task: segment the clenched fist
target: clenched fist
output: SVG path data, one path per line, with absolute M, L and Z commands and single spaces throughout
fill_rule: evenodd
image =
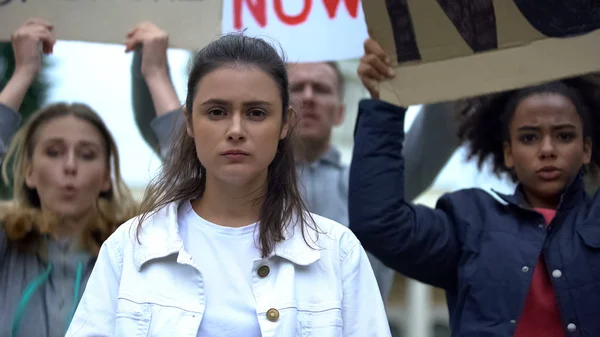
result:
M 156 75 L 162 75 L 167 72 L 167 60 L 168 34 L 150 22 L 142 22 L 127 34 L 126 44 L 126 53 L 134 49 L 140 44 L 142 47 L 142 60 L 141 69 L 142 75 L 146 78 Z
M 56 39 L 53 33 L 53 26 L 48 22 L 42 19 L 36 18 L 29 19 L 12 34 L 11 39 L 16 63 L 15 72 L 27 74 L 33 76 L 41 69 L 41 53 L 50 54 L 52 52 Z
M 379 82 L 385 79 L 389 79 L 395 76 L 395 71 L 391 65 L 391 61 L 382 48 L 375 40 L 369 38 L 365 41 L 364 46 L 365 55 L 361 58 L 357 73 L 360 79 L 369 92 L 372 98 L 379 98 L 379 93 L 378 86 Z

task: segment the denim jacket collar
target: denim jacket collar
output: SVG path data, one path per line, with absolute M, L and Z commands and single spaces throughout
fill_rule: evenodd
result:
M 133 237 L 134 247 L 134 264 L 139 272 L 144 264 L 152 260 L 165 257 L 176 253 L 178 254 L 184 249 L 182 240 L 179 234 L 178 216 L 178 212 L 181 202 L 172 202 L 147 218 L 139 232 L 139 237 Z M 299 225 L 290 225 L 284 234 L 285 239 L 275 245 L 274 249 L 268 258 L 278 256 L 298 265 L 305 266 L 309 265 L 319 260 L 320 256 L 319 248 L 312 242 L 316 242 L 316 235 L 322 235 L 306 229 L 303 236 Z M 137 228 L 137 226 L 132 226 L 132 228 Z M 309 245 L 305 242 L 305 238 Z

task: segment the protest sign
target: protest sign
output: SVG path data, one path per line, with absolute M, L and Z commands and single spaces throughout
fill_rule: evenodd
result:
M 224 33 L 245 29 L 248 35 L 273 39 L 280 44 L 290 62 L 302 62 L 339 60 L 362 57 L 363 53 L 363 42 L 368 36 L 363 12 L 360 0 L 224 0 L 222 29 Z
M 262 37 L 282 46 L 290 62 L 336 60 L 360 57 L 363 53 L 362 44 L 368 35 L 360 0 L 0 0 L 0 40 L 8 40 L 11 34 L 29 17 L 39 17 L 53 22 L 57 39 L 110 43 L 123 43 L 127 32 L 141 21 L 151 21 L 168 32 L 171 47 L 195 50 L 224 33 L 245 30 L 247 35 Z
M 0 0 L 0 40 L 9 40 L 10 34 L 14 31 L 29 17 L 39 17 L 47 20 L 54 24 L 55 33 L 58 39 L 98 42 L 105 43 L 124 43 L 127 33 L 140 21 L 151 21 L 168 32 L 171 46 L 179 48 L 196 49 L 216 38 L 220 35 L 222 0 L 216 0 L 92 0 Z
M 600 70 L 600 5 L 594 0 L 370 0 L 363 3 L 367 25 L 372 38 L 379 42 L 393 60 L 397 74 L 395 79 L 381 84 L 380 91 L 383 99 L 403 106 L 444 101 L 522 87 L 556 79 L 583 74 Z

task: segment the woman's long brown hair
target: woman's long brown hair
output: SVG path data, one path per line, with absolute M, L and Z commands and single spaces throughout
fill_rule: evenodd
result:
M 276 156 L 268 168 L 267 186 L 261 209 L 259 232 L 259 240 L 262 257 L 267 257 L 273 250 L 276 243 L 285 239 L 284 234 L 287 227 L 295 225 L 301 226 L 301 231 L 305 241 L 310 246 L 305 235 L 305 226 L 314 226 L 314 221 L 307 211 L 297 187 L 297 174 L 291 137 L 287 137 L 279 141 Z M 287 71 L 285 63 L 274 48 L 263 40 L 238 34 L 230 34 L 222 37 L 203 48 L 195 57 L 188 81 L 188 92 L 185 106 L 188 110 L 186 123 L 191 124 L 193 103 L 198 84 L 205 75 L 221 67 L 234 64 L 255 67 L 267 73 L 278 84 L 282 103 L 283 122 L 290 120 L 290 104 Z M 155 178 L 147 189 L 141 205 L 141 215 L 138 221 L 138 240 L 144 221 L 147 217 L 170 203 L 201 198 L 204 194 L 206 182 L 205 169 L 197 158 L 194 141 L 186 132 L 185 125 L 177 131 L 160 175 Z

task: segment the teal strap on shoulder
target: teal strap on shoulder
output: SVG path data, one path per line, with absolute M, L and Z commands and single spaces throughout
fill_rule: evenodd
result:
M 46 268 L 45 272 L 39 275 L 32 281 L 28 285 L 23 293 L 14 316 L 12 327 L 11 336 L 13 337 L 17 337 L 20 325 L 20 323 L 28 303 L 31 297 L 40 286 L 43 283 L 48 280 L 53 267 L 52 263 L 47 265 L 49 266 Z
M 83 270 L 83 266 L 82 262 L 79 262 L 77 268 L 76 278 L 75 283 L 73 301 L 73 308 L 67 322 L 67 331 L 69 326 L 77 308 L 79 302 L 80 296 L 80 291 L 82 279 Z

